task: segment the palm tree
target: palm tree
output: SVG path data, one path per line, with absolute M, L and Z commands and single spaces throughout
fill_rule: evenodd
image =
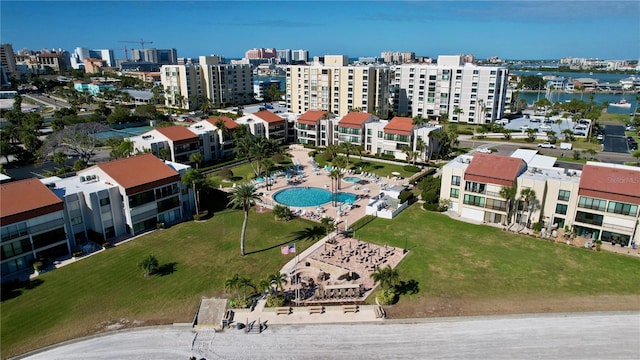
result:
M 186 185 L 191 185 L 193 190 L 195 200 L 196 214 L 200 215 L 199 206 L 199 195 L 200 189 L 203 184 L 203 179 L 202 174 L 198 171 L 194 169 L 190 169 L 185 172 L 182 178 L 182 183 Z
M 548 139 L 551 142 L 555 142 L 556 138 L 556 132 L 552 130 L 550 130 L 546 132 Z
M 633 157 L 636 158 L 636 166 L 640 166 L 640 150 L 635 150 L 632 154 Z
M 527 128 L 525 131 L 525 132 L 527 135 L 529 141 L 534 141 L 536 137 L 536 133 L 537 133 L 536 129 L 532 128 Z
M 283 290 L 283 286 L 287 283 L 287 275 L 283 273 L 277 272 L 273 274 L 272 274 L 267 278 L 270 283 L 275 289 L 276 297 L 278 293 L 278 290 L 282 291 Z
M 269 278 L 265 279 L 261 279 L 258 284 L 256 289 L 262 293 L 272 292 L 271 282 L 269 280 Z
M 171 150 L 168 148 L 164 148 L 163 146 L 158 152 L 159 157 L 164 160 L 169 160 L 171 157 Z
M 514 130 L 506 128 L 502 131 L 505 141 L 506 140 L 510 140 L 511 138 L 511 133 L 515 132 L 514 131 Z
M 238 273 L 236 273 L 226 279 L 225 280 L 225 284 L 224 284 L 226 292 L 236 291 L 236 299 L 239 295 L 238 292 L 240 281 L 240 277 Z
M 426 123 L 426 119 L 425 119 L 420 115 L 418 115 L 412 118 L 412 124 L 416 126 L 420 126 Z
M 397 283 L 399 279 L 399 275 L 396 269 L 391 268 L 388 264 L 385 268 L 377 267 L 375 271 L 371 275 L 372 280 L 374 280 L 374 283 L 379 283 L 383 290 L 388 290 Z
M 266 158 L 262 159 L 261 164 L 262 168 L 264 168 L 265 176 L 264 176 L 266 188 L 267 191 L 270 190 L 270 173 L 271 167 L 273 167 L 274 163 L 271 158 Z
M 464 115 L 464 110 L 462 108 L 458 107 L 457 107 L 453 110 L 453 114 L 456 115 L 460 115 L 460 116 Z M 457 121 L 460 122 L 460 117 L 457 117 Z
M 338 187 L 333 184 L 338 182 L 342 175 L 340 171 L 336 168 L 334 168 L 329 172 L 328 176 L 332 179 L 331 183 L 332 199 L 332 206 L 336 206 L 336 188 L 336 187 Z
M 196 165 L 196 169 L 198 169 L 200 165 L 204 160 L 204 157 L 202 153 L 198 152 L 196 153 L 194 153 L 189 156 L 189 161 L 195 164 Z
M 346 154 L 347 164 L 349 163 L 350 158 L 350 154 L 356 153 L 355 152 L 356 145 L 352 143 L 347 141 L 348 142 L 344 142 L 339 145 L 339 149 Z
M 501 197 L 505 199 L 506 203 L 506 210 L 507 216 L 506 223 L 503 225 L 507 225 L 510 223 L 511 219 L 511 206 L 512 200 L 516 197 L 517 193 L 517 185 L 513 186 L 504 186 L 500 189 L 499 194 Z
M 247 298 L 246 294 L 246 288 L 249 287 L 253 288 L 255 290 L 256 288 L 251 279 L 249 278 L 244 277 L 240 277 L 238 280 L 238 287 L 243 289 L 243 299 L 247 300 L 245 299 Z
M 229 205 L 236 208 L 242 208 L 244 213 L 244 218 L 241 233 L 241 246 L 240 248 L 241 256 L 245 256 L 245 243 L 246 229 L 248 221 L 249 211 L 250 207 L 261 198 L 250 183 L 245 183 L 238 186 L 232 190 Z
M 333 220 L 329 217 L 322 217 L 320 222 L 323 227 L 324 227 L 326 231 L 326 235 L 327 235 L 336 228 L 335 227 Z
M 533 206 L 532 206 L 536 199 L 536 194 L 534 190 L 530 188 L 525 188 L 521 190 L 520 195 L 521 201 L 524 201 L 524 207 L 522 208 L 527 210 L 527 218 L 525 224 L 528 224 Z
M 148 255 L 147 257 L 143 259 L 139 264 L 138 262 L 138 268 L 144 270 L 144 275 L 145 277 L 149 275 L 151 275 L 157 271 L 159 267 L 159 265 L 158 261 L 156 257 L 152 255 Z

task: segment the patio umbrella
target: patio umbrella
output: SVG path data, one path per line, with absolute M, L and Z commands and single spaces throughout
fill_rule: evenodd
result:
M 399 176 L 402 175 L 398 172 L 392 172 L 391 174 L 395 176 Z

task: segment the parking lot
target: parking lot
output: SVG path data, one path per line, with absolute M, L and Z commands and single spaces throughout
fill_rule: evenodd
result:
M 530 118 L 524 117 L 513 119 L 508 123 L 504 125 L 505 128 L 510 129 L 516 132 L 525 132 L 527 128 L 531 128 L 536 129 L 538 133 L 542 133 L 550 131 L 554 131 L 556 133 L 556 137 L 562 138 L 562 131 L 569 129 L 574 132 L 576 137 L 585 137 L 589 132 L 590 120 L 581 120 L 584 122 L 576 124 L 570 119 L 555 117 L 546 118 L 542 116 L 524 115 Z M 556 122 L 560 120 L 559 124 Z
M 627 140 L 625 136 L 625 129 L 623 125 L 607 124 L 604 129 L 605 134 L 604 143 L 604 151 L 609 152 L 624 153 L 628 153 L 630 149 L 629 148 Z

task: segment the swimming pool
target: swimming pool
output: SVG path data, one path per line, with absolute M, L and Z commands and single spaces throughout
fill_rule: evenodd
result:
M 312 187 L 307 188 L 303 187 L 296 187 L 278 191 L 273 196 L 274 200 L 279 203 L 287 206 L 304 207 L 316 206 L 325 204 L 331 202 L 331 192 L 323 189 Z M 357 198 L 354 194 L 341 192 L 337 194 L 337 202 L 353 204 Z
M 344 177 L 343 180 L 348 182 L 357 183 L 358 183 L 362 180 L 358 177 L 352 176 L 348 177 Z

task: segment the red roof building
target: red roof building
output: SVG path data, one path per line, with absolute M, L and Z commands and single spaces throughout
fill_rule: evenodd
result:
M 389 122 L 384 128 L 384 132 L 390 134 L 398 135 L 411 136 L 414 127 L 412 119 L 407 117 L 393 117 Z
M 180 181 L 180 177 L 178 173 L 152 154 L 147 153 L 136 156 L 125 158 L 103 163 L 96 165 L 116 182 L 125 189 L 126 194 L 130 195 L 151 189 L 160 186 Z
M 526 170 L 527 166 L 523 159 L 491 154 L 475 153 L 470 163 L 465 172 L 465 180 L 483 183 L 493 184 L 505 186 L 513 186 L 518 176 Z
M 366 122 L 374 116 L 368 113 L 354 112 L 350 112 L 339 121 L 338 124 L 341 127 L 356 129 L 363 129 Z
M 0 185 L 0 223 L 3 226 L 57 211 L 63 210 L 63 202 L 45 185 L 37 179 L 33 178 L 11 182 Z
M 640 171 L 612 167 L 588 165 L 584 165 L 579 186 L 579 195 L 640 205 Z

